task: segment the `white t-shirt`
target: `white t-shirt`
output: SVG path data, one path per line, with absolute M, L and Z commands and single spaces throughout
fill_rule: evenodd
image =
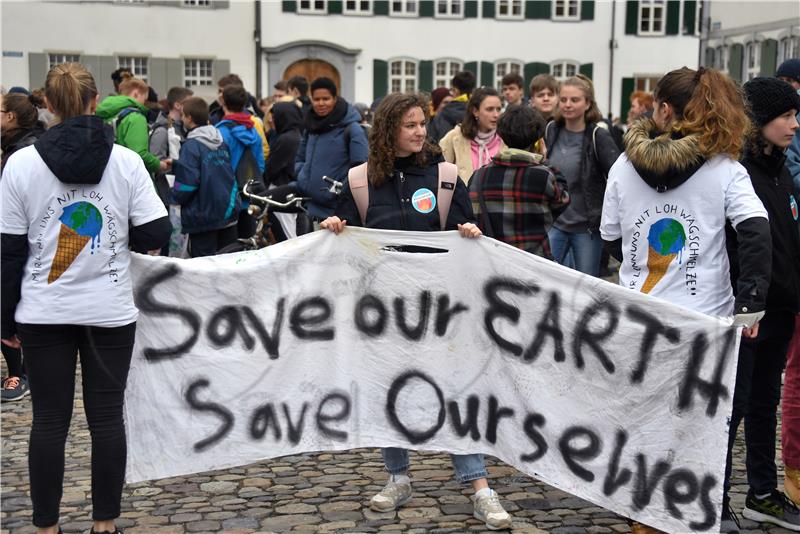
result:
M 17 307 L 15 318 L 18 323 L 86 325 L 104 327 L 124 326 L 136 320 L 138 312 L 133 302 L 131 279 L 129 275 L 130 253 L 128 249 L 129 225 L 139 226 L 167 215 L 141 159 L 135 152 L 115 144 L 99 184 L 64 184 L 52 173 L 33 146 L 19 150 L 7 161 L 0 183 L 0 232 L 28 236 L 29 254 L 23 276 L 20 301 Z
M 762 203 L 755 193 L 746 168 L 724 156 L 717 156 L 707 162 L 684 183 L 675 189 L 660 193 L 648 185 L 637 173 L 624 153 L 611 168 L 605 194 L 600 232 L 604 240 L 612 241 L 622 238 L 622 262 L 619 275 L 621 285 L 709 315 L 732 316 L 734 309 L 734 299 L 731 285 L 725 233 L 726 218 L 735 228 L 741 221 L 754 217 L 769 217 Z

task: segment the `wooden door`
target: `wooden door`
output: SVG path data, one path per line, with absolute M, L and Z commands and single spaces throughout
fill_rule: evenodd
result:
M 284 81 L 296 75 L 303 76 L 311 83 L 315 79 L 319 77 L 327 77 L 333 80 L 339 93 L 341 93 L 340 76 L 336 68 L 328 62 L 316 59 L 305 59 L 296 62 L 289 66 L 284 73 L 283 77 Z

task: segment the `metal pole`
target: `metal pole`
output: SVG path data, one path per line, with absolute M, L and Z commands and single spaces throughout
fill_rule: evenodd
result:
M 254 33 L 255 51 L 256 92 L 257 98 L 262 98 L 262 72 L 261 27 L 261 4 L 260 0 L 255 0 L 255 29 Z
M 610 55 L 609 66 L 609 78 L 608 101 L 608 114 L 613 118 L 612 108 L 613 98 L 614 72 L 614 55 L 616 44 L 615 38 L 616 6 L 616 0 L 612 0 L 611 5 L 612 5 L 611 26 L 611 34 L 609 44 Z

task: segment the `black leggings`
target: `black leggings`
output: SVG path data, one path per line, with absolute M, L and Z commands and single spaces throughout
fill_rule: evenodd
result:
M 4 344 L 0 344 L 3 356 L 6 362 L 8 370 L 8 376 L 12 376 L 21 377 L 25 376 L 22 354 L 20 349 L 11 347 Z
M 81 361 L 84 406 L 91 436 L 92 456 L 92 489 L 93 519 L 97 521 L 112 520 L 119 516 L 127 453 L 123 413 L 124 394 L 133 348 L 136 324 L 132 323 L 123 327 L 107 328 L 66 325 L 19 324 L 18 329 L 24 347 L 33 408 L 33 421 L 29 446 L 29 467 L 34 526 L 41 527 L 53 526 L 58 522 L 63 483 L 65 446 L 73 408 L 76 365 L 78 353 Z

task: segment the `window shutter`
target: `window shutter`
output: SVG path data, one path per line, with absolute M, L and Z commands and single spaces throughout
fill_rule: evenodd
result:
M 282 11 L 285 12 L 296 12 L 297 10 L 297 1 L 295 0 L 283 0 L 282 3 Z
M 419 10 L 418 12 L 420 17 L 435 17 L 435 4 L 433 0 L 421 0 L 419 4 Z
M 684 3 L 683 32 L 684 35 L 694 35 L 696 28 L 697 2 L 694 0 L 686 0 Z
M 481 61 L 480 64 L 480 85 L 488 87 L 495 87 L 493 77 L 494 79 L 494 65 L 489 62 L 485 62 Z
M 384 97 L 388 92 L 388 62 L 386 61 L 375 59 L 373 62 L 373 100 Z
M 551 0 L 526 0 L 525 5 L 525 19 L 551 19 Z
M 620 114 L 620 120 L 624 123 L 627 119 L 628 113 L 630 109 L 630 97 L 634 90 L 635 84 L 635 78 L 623 78 L 622 81 Z
M 581 20 L 594 20 L 595 1 L 591 0 L 583 0 L 581 3 Z
M 634 0 L 627 0 L 626 5 L 626 14 L 625 33 L 628 35 L 638 35 L 638 14 L 639 10 L 638 1 Z
M 342 14 L 342 0 L 329 0 L 327 4 L 329 14 Z
M 710 68 L 714 67 L 715 51 L 714 47 L 707 47 L 705 51 L 705 55 L 704 66 Z
M 680 30 L 680 0 L 667 0 L 666 19 L 666 35 L 678 35 Z
M 375 15 L 389 15 L 389 0 L 375 0 L 373 3 L 373 11 Z
M 761 43 L 761 50 L 760 69 L 759 76 L 766 77 L 774 76 L 777 68 L 777 62 L 778 42 L 773 39 L 767 39 Z
M 525 63 L 523 70 L 523 75 L 525 82 L 525 91 L 528 92 L 532 80 L 536 75 L 543 74 L 549 74 L 550 70 L 549 64 L 545 63 L 535 62 L 530 63 Z
M 590 79 L 593 79 L 593 63 L 588 63 L 584 64 L 581 64 L 579 68 L 579 72 L 584 75 Z
M 496 6 L 496 2 L 493 0 L 484 0 L 483 5 L 482 13 L 482 17 L 487 19 L 491 19 L 495 18 Z
M 212 60 L 212 76 L 215 81 L 222 77 L 227 75 L 231 73 L 230 64 L 230 60 Z
M 419 81 L 418 86 L 420 91 L 430 92 L 433 88 L 433 61 L 419 61 Z
M 739 83 L 742 81 L 742 68 L 743 52 L 744 46 L 738 42 L 730 46 L 729 65 L 729 74 L 732 79 Z
M 466 0 L 464 4 L 464 14 L 466 18 L 477 18 L 478 14 L 478 4 L 477 0 Z
M 480 85 L 479 84 L 478 73 L 479 75 L 478 68 L 478 64 L 477 60 L 472 62 L 465 62 L 463 69 L 470 72 L 474 74 L 476 78 L 476 84 Z

